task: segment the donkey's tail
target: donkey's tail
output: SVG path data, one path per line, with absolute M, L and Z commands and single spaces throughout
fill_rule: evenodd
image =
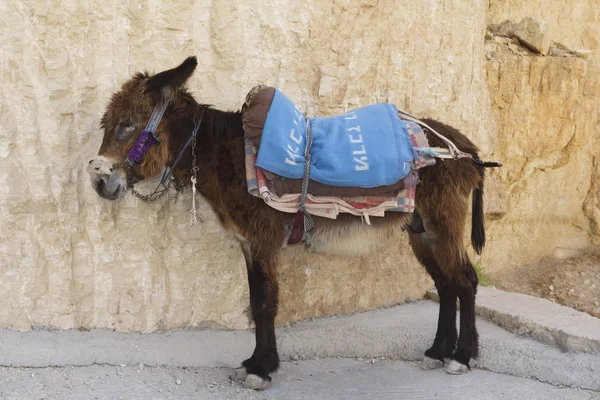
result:
M 484 166 L 477 166 L 477 170 L 480 176 L 480 181 L 476 189 L 474 189 L 472 199 L 472 219 L 471 242 L 473 247 L 478 254 L 481 254 L 486 242 L 483 206 L 484 172 Z
M 474 189 L 472 199 L 472 219 L 471 242 L 473 247 L 478 254 L 480 255 L 486 243 L 483 205 L 483 196 L 484 184 L 485 168 L 501 167 L 501 164 L 496 162 L 482 162 L 476 154 L 473 159 L 476 164 L 477 170 L 480 176 L 480 180 L 478 186 Z

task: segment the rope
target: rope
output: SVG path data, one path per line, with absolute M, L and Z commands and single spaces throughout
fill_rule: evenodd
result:
M 297 208 L 304 214 L 304 228 L 305 232 L 310 233 L 314 228 L 314 222 L 311 215 L 306 210 L 305 206 L 308 193 L 308 189 L 310 170 L 310 164 L 311 158 L 310 149 L 312 145 L 312 133 L 310 121 L 310 117 L 305 119 L 306 123 L 306 144 L 304 154 L 305 157 L 304 172 L 302 184 L 300 200 Z
M 427 128 L 429 130 L 444 142 L 448 147 L 448 149 L 452 158 L 459 158 L 468 157 L 468 155 L 459 150 L 455 144 L 444 136 L 439 133 L 422 121 L 407 113 L 401 110 L 398 110 L 398 113 L 405 119 L 416 123 L 422 126 Z

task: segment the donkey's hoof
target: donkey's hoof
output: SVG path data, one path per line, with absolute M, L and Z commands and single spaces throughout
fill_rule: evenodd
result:
M 421 364 L 421 368 L 424 370 L 430 370 L 437 369 L 443 366 L 443 362 L 437 359 L 432 358 L 427 356 L 425 356 Z
M 270 383 L 270 380 L 263 378 L 253 374 L 248 374 L 243 384 L 243 387 L 247 389 L 258 390 L 262 390 L 266 388 L 267 388 Z
M 446 368 L 446 372 L 449 374 L 455 375 L 459 375 L 467 373 L 469 369 L 467 365 L 462 364 L 459 362 L 455 360 L 451 360 Z

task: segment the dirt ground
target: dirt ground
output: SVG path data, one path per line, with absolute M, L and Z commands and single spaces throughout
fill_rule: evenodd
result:
M 503 290 L 526 294 L 551 300 L 559 304 L 564 305 L 589 314 L 600 319 L 600 254 L 591 254 L 568 259 L 545 259 L 535 263 L 523 266 L 515 270 L 502 273 L 489 277 L 489 284 Z

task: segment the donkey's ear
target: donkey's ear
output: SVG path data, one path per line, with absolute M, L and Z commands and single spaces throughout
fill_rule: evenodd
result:
M 193 73 L 197 65 L 197 58 L 193 56 L 187 58 L 182 64 L 175 68 L 161 72 L 149 79 L 146 83 L 147 90 L 157 95 L 166 100 L 172 100 L 176 90 L 183 86 Z

